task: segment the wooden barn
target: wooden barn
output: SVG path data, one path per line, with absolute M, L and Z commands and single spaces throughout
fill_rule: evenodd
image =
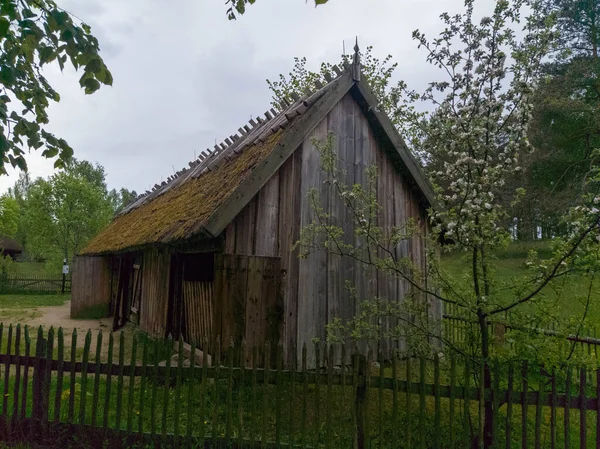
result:
M 359 264 L 322 251 L 301 259 L 292 248 L 302 228 L 311 223 L 315 215 L 307 195 L 310 189 L 317 188 L 323 204 L 352 237 L 354 230 L 341 201 L 325 183 L 319 153 L 313 145 L 314 139 L 325 140 L 330 131 L 336 136 L 335 150 L 347 185 L 366 183 L 365 167 L 378 165 L 378 199 L 383 208 L 380 218 L 388 228 L 399 226 L 412 216 L 428 232 L 427 209 L 432 203 L 432 189 L 387 116 L 378 109 L 374 95 L 360 71 L 358 54 L 354 61 L 316 91 L 253 119 L 212 151 L 206 151 L 186 168 L 138 198 L 115 218 L 76 258 L 73 275 L 71 316 L 82 316 L 90 309 L 103 309 L 114 316 L 115 328 L 130 320 L 153 336 L 181 335 L 210 353 L 217 337 L 225 344 L 246 340 L 247 347 L 267 341 L 282 342 L 289 361 L 304 342 L 310 345 L 315 337 L 325 340 L 325 326 L 336 317 L 347 318 L 354 314 L 356 306 L 344 286 L 349 279 L 356 287 L 359 295 L 385 297 L 400 302 L 409 287 L 403 282 L 372 273 Z M 416 237 L 397 246 L 398 255 L 409 254 L 417 264 L 425 264 L 424 241 Z M 441 313 L 436 303 L 432 313 Z

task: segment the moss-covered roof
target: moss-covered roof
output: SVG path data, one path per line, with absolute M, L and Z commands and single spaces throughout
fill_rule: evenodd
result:
M 165 182 L 142 195 L 122 212 L 80 252 L 81 255 L 108 254 L 149 245 L 171 243 L 203 234 L 203 225 L 220 206 L 252 172 L 255 167 L 267 158 L 299 117 L 303 115 L 328 89 L 329 84 L 310 96 L 297 99 L 293 104 L 282 104 L 280 113 L 272 109 L 266 112 L 264 118 L 258 117 L 239 130 L 239 134 L 232 136 L 208 155 L 205 151 L 201 157 L 190 164 L 190 168 L 182 170 Z

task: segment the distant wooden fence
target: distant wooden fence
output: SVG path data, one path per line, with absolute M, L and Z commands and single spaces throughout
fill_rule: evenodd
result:
M 551 448 L 600 447 L 600 371 L 579 367 L 545 368 L 525 362 L 491 363 L 492 383 L 489 389 L 481 385 L 482 364 L 450 356 L 446 358 L 404 357 L 398 354 L 389 366 L 377 365 L 372 350 L 365 355 L 339 347 L 315 344 L 314 352 L 324 368 L 317 371 L 307 369 L 307 350 L 303 347 L 301 364 L 284 371 L 280 346 L 273 361 L 268 343 L 259 358 L 257 349 L 251 351 L 255 357 L 250 368 L 238 363 L 244 347 L 228 351 L 226 360 L 219 360 L 219 350 L 210 364 L 207 353 L 198 357 L 203 366 L 185 365 L 182 357 L 171 363 L 173 345 L 141 338 L 97 334 L 93 348 L 91 331 L 79 345 L 76 332 L 69 336 L 61 329 L 44 333 L 40 327 L 31 337 L 26 327 L 0 327 L 0 385 L 1 397 L 0 435 L 7 439 L 32 440 L 56 447 L 66 444 L 61 438 L 76 438 L 80 447 L 100 447 L 108 441 L 111 447 L 127 447 L 138 440 L 171 447 L 324 448 L 454 448 L 483 447 L 485 404 L 494 418 L 487 438 L 493 447 Z M 176 345 L 181 354 L 185 345 L 181 339 Z M 192 359 L 199 354 L 192 348 Z M 343 361 L 334 367 L 334 359 Z
M 71 292 L 71 279 L 70 275 L 66 275 L 64 279 L 62 275 L 30 274 L 6 274 L 0 274 L 0 294 L 15 293 L 27 293 L 48 294 L 65 292 L 66 293 Z

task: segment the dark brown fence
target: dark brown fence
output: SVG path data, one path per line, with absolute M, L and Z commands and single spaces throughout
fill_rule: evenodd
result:
M 6 274 L 0 274 L 0 294 L 46 294 L 67 293 L 71 292 L 71 279 L 70 275 L 63 276 L 59 275 L 31 274 Z
M 284 371 L 282 347 L 272 351 L 268 344 L 260 352 L 255 348 L 250 366 L 243 364 L 244 347 L 227 349 L 225 358 L 213 357 L 177 342 L 151 341 L 141 335 L 86 333 L 82 342 L 75 333 L 39 329 L 30 336 L 27 327 L 0 327 L 0 347 L 1 431 L 4 438 L 42 441 L 49 445 L 65 445 L 64 438 L 76 438 L 81 447 L 99 447 L 103 444 L 124 447 L 142 441 L 175 446 L 200 447 L 451 448 L 486 447 L 574 448 L 600 447 L 600 417 L 599 411 L 600 371 L 574 366 L 545 367 L 525 362 L 491 361 L 491 384 L 486 389 L 481 383 L 484 368 L 480 361 L 451 356 L 415 357 L 399 354 L 388 364 L 378 364 L 375 351 L 361 354 L 346 347 L 315 344 L 316 359 L 311 364 L 303 347 L 299 363 Z M 194 363 L 182 357 L 172 358 L 174 346 L 179 354 L 187 353 Z M 321 370 L 307 369 L 318 359 Z

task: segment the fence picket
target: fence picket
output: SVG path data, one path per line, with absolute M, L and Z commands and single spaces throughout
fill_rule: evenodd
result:
M 71 348 L 70 359 L 71 367 L 70 372 L 69 395 L 67 420 L 69 424 L 73 424 L 74 420 L 74 412 L 76 377 L 75 364 L 76 360 L 77 340 L 77 329 L 74 329 L 71 336 Z
M 27 409 L 28 385 L 30 357 L 31 343 L 29 332 L 29 328 L 26 324 L 24 327 L 25 353 L 24 364 L 23 380 L 23 384 L 21 402 L 20 418 L 22 420 L 26 419 Z
M 116 415 L 115 419 L 116 423 L 116 429 L 121 431 L 122 427 L 122 422 L 123 392 L 123 384 L 124 382 L 123 378 L 124 372 L 124 361 L 125 357 L 124 353 L 125 341 L 125 333 L 121 330 L 119 334 L 119 348 L 118 369 L 117 380 L 116 403 Z
M 378 440 L 380 445 L 381 445 L 383 434 L 382 424 L 383 420 L 383 410 L 384 404 L 383 387 L 384 371 L 383 354 L 380 348 L 378 357 L 379 365 L 379 377 L 378 400 Z
M 306 343 L 303 343 L 302 350 L 302 365 L 301 367 L 303 375 L 303 389 L 302 402 L 303 400 L 302 408 L 301 427 L 300 425 L 301 430 L 302 448 L 306 449 L 307 445 L 307 433 L 306 429 L 307 419 L 307 409 L 308 387 L 307 364 L 307 350 Z
M 266 447 L 267 424 L 268 406 L 268 401 L 270 396 L 269 391 L 270 358 L 270 342 L 266 341 L 264 348 L 264 366 L 263 397 L 262 411 L 261 422 L 261 448 Z M 317 359 L 318 362 L 318 356 Z
M 514 390 L 514 366 L 512 361 L 509 361 L 508 370 L 507 400 L 506 419 L 506 429 L 505 433 L 506 443 L 506 449 L 510 449 L 512 445 L 512 418 L 513 412 Z
M 194 386 L 196 362 L 196 344 L 192 341 L 190 348 L 190 353 L 188 373 L 188 381 L 187 404 L 186 434 L 187 440 L 186 442 L 188 447 L 192 448 L 192 431 L 194 426 L 193 421 L 194 412 L 193 406 L 194 402 L 193 401 Z M 201 418 L 203 421 L 203 416 Z
M 10 373 L 10 358 L 7 358 L 5 365 L 5 370 L 4 387 L 2 401 L 2 415 L 6 422 L 8 419 L 8 398 L 10 395 L 9 389 Z M 13 328 L 12 324 L 9 324 L 7 339 L 7 350 L 6 354 L 11 356 L 12 352 L 12 340 Z
M 86 407 L 87 387 L 87 383 L 88 361 L 91 343 L 92 333 L 89 329 L 85 336 L 84 349 L 82 359 L 81 387 L 80 401 L 79 420 L 79 424 L 85 424 Z
M 148 338 L 145 336 L 141 337 L 143 343 L 142 354 L 142 373 L 140 383 L 139 402 L 138 409 L 138 433 L 142 434 L 144 430 L 145 405 L 147 383 L 148 371 Z
M 398 358 L 398 354 L 396 350 L 393 353 L 391 365 L 392 371 L 392 383 L 393 381 L 392 390 L 392 428 L 391 437 L 392 449 L 397 449 L 398 445 L 398 374 L 397 370 Z
M 275 444 L 278 449 L 281 447 L 281 428 L 282 424 L 281 413 L 282 387 L 282 371 L 283 348 L 281 343 L 277 344 L 276 363 L 276 367 L 277 371 L 276 376 L 276 401 L 275 408 L 276 406 L 275 415 Z
M 521 440 L 523 449 L 527 449 L 527 414 L 528 408 L 527 404 L 528 382 L 528 365 L 527 361 L 524 361 L 522 367 L 522 384 L 521 405 L 522 415 L 521 417 L 522 421 L 521 425 L 522 429 L 522 436 Z
M 54 421 L 58 423 L 61 419 L 61 410 L 63 389 L 64 377 L 64 360 L 65 356 L 64 347 L 64 331 L 62 327 L 59 327 L 57 335 L 57 355 L 58 363 L 56 389 L 55 395 L 54 414 Z
M 412 374 L 411 370 L 412 364 L 412 357 L 410 353 L 407 354 L 406 373 L 406 383 L 407 387 L 406 400 L 406 417 L 407 423 L 406 430 L 407 434 L 406 441 L 406 445 L 407 449 L 410 449 L 411 445 L 412 433 L 411 429 L 412 427 L 412 406 Z
M 419 386 L 419 446 L 421 449 L 425 449 L 426 445 L 426 438 L 425 415 L 425 358 L 422 354 L 419 359 L 419 375 L 420 379 Z
M 111 379 L 112 375 L 111 370 L 109 370 L 105 380 L 105 392 L 103 416 L 103 427 L 105 431 L 108 427 L 109 423 L 109 413 L 111 390 Z M 112 366 L 113 361 L 114 339 L 113 332 L 109 333 L 109 338 L 107 358 L 107 365 Z
M 465 444 L 470 441 L 470 401 L 469 397 L 470 381 L 471 372 L 470 369 L 470 362 L 468 358 L 465 358 L 465 381 L 463 400 L 463 436 Z
M 570 417 L 571 395 L 571 388 L 572 372 L 572 368 L 567 364 L 566 369 L 565 399 L 564 418 L 564 445 L 565 449 L 569 449 L 570 445 Z
M 326 448 L 330 449 L 332 446 L 331 436 L 332 430 L 332 419 L 331 414 L 332 410 L 332 391 L 333 387 L 332 383 L 334 355 L 333 350 L 333 345 L 329 345 L 328 351 L 327 364 L 327 379 L 326 402 Z M 279 359 L 278 364 L 278 386 L 281 382 L 280 378 L 281 376 L 281 364 Z
M 584 365 L 580 370 L 580 393 L 579 397 L 580 407 L 580 448 L 585 449 L 587 446 L 587 432 L 586 409 L 587 405 L 586 396 L 586 369 Z
M 208 346 L 208 341 L 205 337 L 203 344 L 202 374 L 202 381 L 200 393 L 201 394 L 200 401 L 200 427 L 201 441 L 203 445 L 205 441 L 205 433 L 206 413 L 205 408 L 207 380 L 208 358 L 207 350 Z
M 291 360 L 290 368 L 291 372 L 290 392 L 289 405 L 289 432 L 288 447 L 295 447 L 295 416 L 294 412 L 296 405 L 294 400 L 296 396 L 295 395 L 296 374 L 297 364 L 297 354 L 295 345 L 291 345 L 290 351 L 292 355 L 290 360 Z M 343 374 L 345 372 L 344 367 L 344 360 L 342 357 L 342 364 Z M 344 349 L 342 349 L 342 354 L 345 354 Z M 242 386 L 243 384 L 243 378 L 242 380 Z
M 13 387 L 13 391 L 12 398 L 13 404 L 12 419 L 10 420 L 11 424 L 8 428 L 9 435 L 10 434 L 18 417 L 18 410 L 20 395 L 21 368 L 20 357 L 21 327 L 18 323 L 16 327 L 15 344 L 15 354 L 17 358 L 15 365 L 15 375 Z M 27 384 L 24 384 L 24 387 L 27 388 Z
M 315 344 L 315 363 L 314 386 L 314 406 L 315 422 L 320 423 L 320 390 L 319 386 L 320 382 L 319 376 L 320 372 L 320 342 L 316 341 Z M 315 426 L 314 445 L 318 446 L 320 442 L 320 431 L 319 426 Z
M 161 421 L 161 429 L 163 441 L 166 437 L 168 432 L 167 425 L 167 419 L 169 408 L 170 399 L 169 395 L 170 391 L 170 382 L 171 362 L 173 343 L 171 335 L 167 338 L 166 353 L 166 367 L 164 379 L 162 379 L 164 383 L 163 388 L 162 414 Z M 214 383 L 217 383 L 216 379 Z
M 226 405 L 226 421 L 225 432 L 224 434 L 227 446 L 231 445 L 232 412 L 233 400 L 233 364 L 234 346 L 233 341 L 229 345 L 227 357 L 228 356 L 227 384 Z
M 154 342 L 154 363 L 152 369 L 152 384 L 151 391 L 150 414 L 150 428 L 151 436 L 153 439 L 156 435 L 156 409 L 158 382 L 158 367 L 160 360 L 159 348 L 160 348 L 158 338 Z
M 91 426 L 96 428 L 97 424 L 97 413 L 99 397 L 100 377 L 100 366 L 102 349 L 102 345 L 103 335 L 102 331 L 98 331 L 96 342 L 95 360 L 96 366 L 94 377 L 94 381 L 92 399 L 92 405 Z
M 251 392 L 251 401 L 252 419 L 250 439 L 250 447 L 254 447 L 257 436 L 258 426 L 259 424 L 258 419 L 258 413 L 256 413 L 257 408 L 257 372 L 259 363 L 258 356 L 258 349 L 255 345 L 252 349 L 252 369 Z
M 177 364 L 176 381 L 175 390 L 174 413 L 173 434 L 174 432 L 175 447 L 178 448 L 179 446 L 179 422 L 180 406 L 181 390 L 183 363 L 184 354 L 183 351 L 183 335 L 180 334 L 178 338 L 178 351 Z
M 129 388 L 128 395 L 127 418 L 126 424 L 128 434 L 131 434 L 133 430 L 134 404 L 134 400 L 135 380 L 134 370 L 131 370 L 128 386 Z M 132 338 L 131 356 L 130 361 L 130 366 L 133 367 L 137 365 L 137 338 L 135 333 Z
M 552 371 L 551 384 L 551 408 L 550 425 L 550 429 L 551 449 L 556 449 L 556 415 L 557 397 L 556 374 L 556 370 L 554 367 Z M 596 409 L 599 410 L 600 414 L 600 409 Z
M 239 367 L 241 368 L 240 373 L 239 387 L 238 398 L 238 416 L 237 420 L 238 430 L 238 447 L 243 448 L 244 444 L 244 422 L 243 418 L 244 404 L 244 397 L 246 362 L 245 363 L 246 347 L 246 343 L 243 338 L 239 351 Z
M 543 382 L 540 382 L 539 387 L 537 393 L 536 416 L 535 421 L 535 449 L 541 449 L 541 438 L 542 416 L 542 410 L 543 412 L 542 402 L 544 390 L 544 386 Z
M 221 355 L 221 345 L 220 336 L 217 336 L 216 340 L 214 357 L 212 360 L 215 374 L 215 378 L 213 386 L 214 390 L 213 411 L 211 430 L 211 438 L 213 447 L 217 447 L 217 439 L 219 416 L 219 391 L 220 367 L 221 363 L 220 359 Z

